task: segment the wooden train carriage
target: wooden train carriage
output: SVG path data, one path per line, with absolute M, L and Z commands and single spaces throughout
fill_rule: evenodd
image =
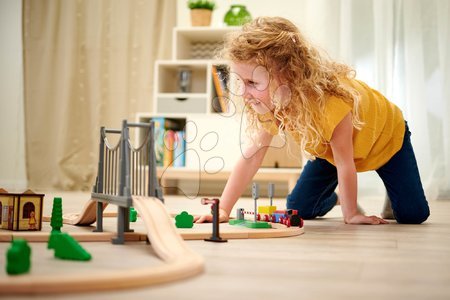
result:
M 5 189 L 0 189 L 0 228 L 2 229 L 18 231 L 41 230 L 42 226 L 42 215 L 44 194 L 37 194 L 29 190 L 28 190 L 23 193 L 8 193 Z

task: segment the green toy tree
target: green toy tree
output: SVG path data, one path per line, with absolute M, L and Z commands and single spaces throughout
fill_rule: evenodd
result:
M 52 232 L 57 231 L 57 232 L 61 232 L 61 227 L 63 226 L 62 207 L 62 198 L 58 197 L 55 197 L 53 201 L 52 213 L 51 218 L 51 222 Z
M 28 244 L 26 240 L 22 239 L 16 239 L 11 242 L 11 246 L 8 250 L 6 255 L 7 257 L 6 270 L 8 274 L 12 275 L 16 275 L 26 273 L 30 270 L 31 260 L 31 249 Z
M 52 249 L 51 245 L 54 243 L 55 234 L 57 233 L 61 233 L 61 227 L 63 226 L 62 207 L 62 198 L 58 197 L 55 197 L 53 201 L 51 220 L 50 224 L 52 228 L 51 234 L 50 234 L 47 246 L 48 249 Z
M 91 260 L 91 254 L 86 251 L 73 237 L 66 233 L 56 232 L 52 232 L 48 244 L 48 249 L 54 249 L 54 256 L 61 259 L 71 260 L 86 261 Z

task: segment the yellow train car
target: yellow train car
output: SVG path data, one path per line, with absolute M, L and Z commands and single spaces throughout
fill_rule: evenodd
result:
M 29 190 L 28 190 L 23 193 L 8 193 L 5 189 L 0 189 L 0 229 L 19 231 L 39 231 L 42 227 L 42 215 L 44 194 L 37 194 Z

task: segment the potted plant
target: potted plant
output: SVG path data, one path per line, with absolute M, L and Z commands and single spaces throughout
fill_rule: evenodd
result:
M 215 5 L 215 1 L 209 0 L 189 0 L 188 3 L 188 8 L 191 9 L 191 20 L 192 26 L 209 26 L 211 22 L 211 17 L 213 9 L 214 11 Z

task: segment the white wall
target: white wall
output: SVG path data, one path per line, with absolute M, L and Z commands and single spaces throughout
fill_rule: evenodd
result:
M 16 190 L 21 191 L 27 187 L 25 160 L 24 131 L 24 104 L 23 81 L 23 69 L 22 24 L 22 1 L 14 0 L 0 0 L 0 186 L 10 191 Z
M 245 5 L 253 17 L 258 16 L 281 16 L 289 19 L 295 22 L 300 21 L 304 14 L 302 11 L 307 3 L 308 0 L 284 0 L 278 1 L 279 6 L 272 0 L 237 0 L 233 1 L 225 0 L 215 0 L 216 4 L 216 8 L 213 13 L 213 17 L 211 26 L 218 27 L 223 26 L 223 17 L 232 4 L 240 4 Z M 187 1 L 183 0 L 178 0 L 177 15 L 177 26 L 181 27 L 184 26 L 190 26 L 190 12 L 187 6 Z M 316 0 L 319 1 L 329 1 L 327 0 Z

